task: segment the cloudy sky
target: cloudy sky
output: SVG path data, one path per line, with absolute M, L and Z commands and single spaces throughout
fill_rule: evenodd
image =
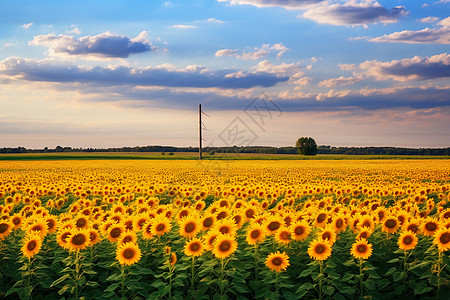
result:
M 57 145 L 75 147 L 110 147 L 156 145 L 198 146 L 198 103 L 203 105 L 204 145 L 229 146 L 264 145 L 281 146 L 294 145 L 297 137 L 313 136 L 319 145 L 360 146 L 450 147 L 450 4 L 450 0 L 401 1 L 341 0 L 225 0 L 159 1 L 153 0 L 65 1 L 1 0 L 0 5 L 0 147 L 53 148 Z

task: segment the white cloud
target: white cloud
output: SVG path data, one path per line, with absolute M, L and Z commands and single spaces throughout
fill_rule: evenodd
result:
M 33 26 L 34 23 L 30 22 L 32 23 L 23 24 L 22 27 L 22 28 L 27 29 L 28 29 Z
M 216 51 L 215 56 L 230 56 L 235 57 L 239 59 L 250 60 L 254 60 L 264 58 L 268 56 L 272 52 L 277 52 L 277 58 L 280 58 L 285 52 L 290 50 L 281 43 L 271 45 L 269 44 L 264 44 L 260 47 L 253 48 L 254 51 L 250 51 L 246 52 L 235 49 L 236 50 L 230 49 L 223 49 Z
M 369 41 L 376 42 L 390 42 L 418 44 L 420 43 L 427 44 L 450 44 L 450 17 L 448 17 L 437 23 L 438 28 L 427 28 L 417 31 L 405 30 L 400 32 L 396 32 L 378 37 L 370 39 Z
M 439 18 L 431 16 L 424 18 L 418 20 L 419 22 L 424 23 L 435 23 L 440 20 L 439 19 Z
M 398 6 L 389 10 L 385 8 L 380 4 L 371 0 L 359 1 L 352 0 L 342 4 L 337 3 L 335 4 L 331 4 L 324 6 L 315 7 L 304 12 L 301 16 L 312 20 L 318 23 L 336 25 L 359 25 L 366 26 L 371 23 L 393 23 L 397 22 L 399 17 L 408 14 L 404 6 Z
M 136 38 L 132 39 L 128 37 L 107 32 L 94 36 L 87 36 L 78 38 L 78 39 L 71 35 L 57 35 L 51 34 L 35 36 L 33 40 L 28 44 L 33 45 L 39 45 L 48 47 L 48 54 L 52 56 L 76 56 L 88 58 L 126 58 L 132 54 L 155 51 L 157 48 L 151 45 L 151 44 L 147 39 L 147 32 L 143 30 Z
M 316 5 L 320 4 L 325 2 L 327 0 L 218 0 L 218 2 L 228 2 L 232 5 L 250 5 L 258 7 L 281 7 L 287 9 L 304 9 Z
M 337 86 L 345 86 L 352 85 L 357 82 L 361 81 L 363 79 L 360 77 L 346 77 L 342 76 L 338 78 L 334 78 L 326 80 L 319 82 L 319 86 L 322 86 L 331 88 Z
M 192 29 L 197 28 L 197 26 L 191 25 L 187 25 L 179 24 L 177 25 L 172 25 L 172 28 L 183 29 Z
M 223 24 L 224 22 L 220 20 L 214 18 L 210 18 L 206 20 L 208 21 L 206 22 L 214 23 L 218 23 Z

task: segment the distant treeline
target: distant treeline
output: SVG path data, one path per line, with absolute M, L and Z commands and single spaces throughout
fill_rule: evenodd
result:
M 443 155 L 450 156 L 450 147 L 444 148 L 410 148 L 388 147 L 343 147 L 319 146 L 317 154 L 339 154 L 362 155 Z M 11 148 L 0 148 L 0 153 L 47 153 L 70 152 L 162 152 L 198 152 L 198 147 L 152 146 L 123 147 L 119 148 L 75 148 L 58 146 L 53 149 L 46 147 L 43 149 L 27 149 L 23 147 Z M 293 147 L 278 147 L 256 146 L 239 147 L 234 146 L 232 147 L 206 147 L 201 150 L 211 155 L 218 153 L 244 153 L 267 154 L 298 154 L 297 148 Z

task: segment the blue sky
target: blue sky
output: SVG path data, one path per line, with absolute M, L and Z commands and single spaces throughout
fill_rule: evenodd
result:
M 74 147 L 111 147 L 152 145 L 197 146 L 198 103 L 202 103 L 205 113 L 205 144 L 210 146 L 293 145 L 299 136 L 313 136 L 319 145 L 360 146 L 448 147 L 450 139 L 450 21 L 448 0 L 418 1 L 227 0 L 205 1 L 22 1 L 1 0 L 0 8 L 0 147 L 52 148 L 58 145 Z

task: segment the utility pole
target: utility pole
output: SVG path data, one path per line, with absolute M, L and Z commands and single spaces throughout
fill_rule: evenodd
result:
M 202 119 L 202 113 L 201 104 L 199 104 L 199 160 L 203 159 L 202 158 L 202 122 L 201 117 Z

